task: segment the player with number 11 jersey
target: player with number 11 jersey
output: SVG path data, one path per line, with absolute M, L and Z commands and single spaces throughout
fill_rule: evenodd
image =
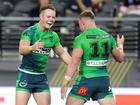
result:
M 79 48 L 83 49 L 83 53 L 80 66 L 80 72 L 79 72 L 81 76 L 88 77 L 88 78 L 93 77 L 108 76 L 107 68 L 106 65 L 108 58 L 109 54 L 111 54 L 113 49 L 117 47 L 116 43 L 114 39 L 111 35 L 104 31 L 99 28 L 95 27 L 97 28 L 90 28 L 82 33 L 78 36 L 75 39 L 73 48 Z M 91 67 L 92 66 L 94 67 Z

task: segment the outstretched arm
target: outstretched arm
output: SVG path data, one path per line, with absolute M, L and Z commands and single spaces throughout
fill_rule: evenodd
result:
M 68 65 L 70 63 L 71 57 L 68 53 L 68 52 L 64 50 L 64 48 L 60 45 L 54 48 L 54 52 L 59 56 L 60 56 L 61 59 Z
M 65 96 L 67 91 L 67 87 L 69 82 L 76 72 L 76 71 L 81 60 L 82 54 L 83 54 L 83 50 L 79 48 L 76 48 L 73 50 L 71 62 L 69 63 L 66 74 L 64 78 L 63 85 L 61 89 L 61 97 L 63 100 Z

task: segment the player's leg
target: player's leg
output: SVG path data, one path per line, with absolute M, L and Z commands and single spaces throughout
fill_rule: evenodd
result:
M 110 98 L 112 97 L 108 98 L 99 99 L 98 102 L 100 105 L 115 105 L 115 101 L 114 98 Z
M 26 80 L 29 80 L 25 77 L 28 77 L 25 75 L 28 75 L 22 72 L 18 71 L 18 78 L 16 82 L 16 93 L 15 100 L 16 98 L 15 103 L 17 105 L 27 105 L 29 99 L 31 95 L 30 90 L 28 85 L 28 81 Z
M 85 102 L 90 99 L 91 94 L 92 96 L 93 89 L 91 88 L 91 84 L 92 82 L 90 78 L 86 78 L 82 77 L 79 76 L 76 80 L 75 82 L 75 86 L 74 84 L 73 87 L 69 94 L 68 99 L 67 97 L 66 105 L 84 105 Z
M 16 98 L 15 105 L 27 105 L 28 101 L 30 97 L 30 93 L 25 91 L 16 91 Z
M 50 89 L 49 88 L 47 76 L 44 74 L 36 76 L 35 75 L 36 79 L 37 80 L 33 80 L 36 81 L 36 85 L 33 85 L 34 87 L 32 91 L 33 95 L 34 98 L 37 104 L 38 105 L 50 105 L 51 104 L 51 100 Z
M 51 97 L 49 92 L 36 92 L 38 93 L 33 93 L 33 96 L 37 104 L 38 105 L 50 105 L 51 101 Z
M 80 99 L 69 96 L 68 97 L 66 103 L 66 105 L 84 105 L 85 101 L 85 100 Z
M 110 86 L 110 81 L 108 76 L 104 76 L 106 77 L 100 77 L 96 79 L 96 83 L 98 84 L 98 89 L 97 93 L 94 98 L 96 100 L 97 100 L 100 105 L 115 105 L 115 102 L 111 87 Z

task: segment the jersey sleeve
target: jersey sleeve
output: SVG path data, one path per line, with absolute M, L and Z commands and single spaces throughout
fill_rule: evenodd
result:
M 111 46 L 112 50 L 116 48 L 117 48 L 117 44 L 115 40 L 111 34 Z
M 60 45 L 60 39 L 57 33 L 55 36 L 55 42 L 54 47 L 56 47 Z
M 75 38 L 73 45 L 73 48 L 81 48 L 82 50 L 82 44 L 80 39 L 79 38 Z
M 26 40 L 31 41 L 31 36 L 29 32 L 30 31 L 24 31 L 21 35 L 20 40 Z

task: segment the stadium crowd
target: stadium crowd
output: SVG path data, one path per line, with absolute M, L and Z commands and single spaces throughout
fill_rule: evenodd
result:
M 93 10 L 96 14 L 96 16 L 116 17 L 121 17 L 131 15 L 136 16 L 140 16 L 140 13 L 138 12 L 140 9 L 140 0 L 19 0 L 0 0 L 0 5 L 1 3 L 0 10 L 0 16 L 22 16 L 27 17 L 38 16 L 39 12 L 39 5 L 41 4 L 43 4 L 41 5 L 50 3 L 54 4 L 57 9 L 57 15 L 60 16 L 67 16 L 69 17 L 78 16 L 79 13 L 85 9 L 89 8 Z

